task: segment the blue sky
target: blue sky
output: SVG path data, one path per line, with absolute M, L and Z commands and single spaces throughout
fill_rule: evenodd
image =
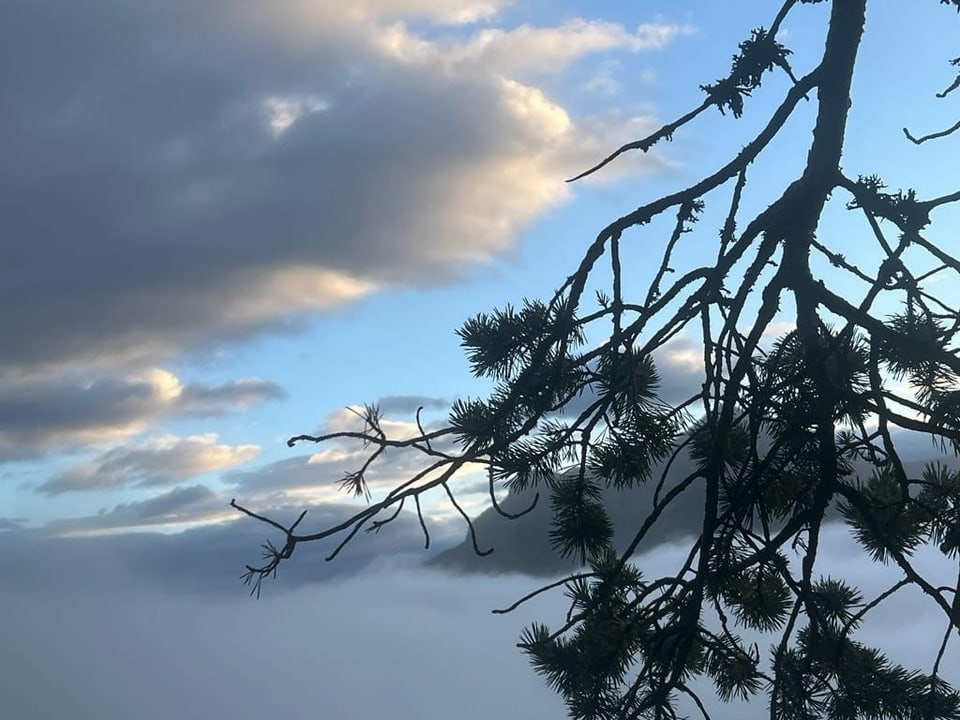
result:
M 417 405 L 426 405 L 428 424 L 441 423 L 451 401 L 486 388 L 473 378 L 454 331 L 468 316 L 529 297 L 547 297 L 574 268 L 587 244 L 606 223 L 645 202 L 692 183 L 724 162 L 764 123 L 788 85 L 773 74 L 739 122 L 711 111 L 647 155 L 627 155 L 600 175 L 570 186 L 563 180 L 700 103 L 699 85 L 723 77 L 738 43 L 772 20 L 778 2 L 471 0 L 204 0 L 96 0 L 80 3 L 0 1 L 0 363 L 0 558 L 15 568 L 18 549 L 54 537 L 137 531 L 190 531 L 208 539 L 238 519 L 227 505 L 231 497 L 283 518 L 308 505 L 317 528 L 345 511 L 337 482 L 359 459 L 356 447 L 287 448 L 289 435 L 350 427 L 355 418 L 344 407 L 381 401 L 393 432 L 409 432 Z M 932 99 L 955 76 L 945 60 L 956 55 L 957 14 L 931 0 L 872 2 L 855 87 L 844 169 L 912 182 L 923 197 L 955 191 L 956 138 L 917 147 L 903 139 L 902 126 L 923 134 L 955 123 L 956 101 Z M 799 170 L 809 141 L 811 109 L 804 108 L 754 167 L 744 212 L 762 209 Z M 783 30 L 798 75 L 818 60 L 829 2 L 795 7 Z M 627 290 L 644 287 L 664 238 L 657 222 L 624 238 Z M 699 385 L 696 343 L 682 337 L 658 356 L 664 384 L 678 392 Z M 826 236 L 839 251 L 870 264 L 862 230 L 837 199 L 828 210 Z M 708 208 L 698 232 L 677 257 L 678 267 L 712 253 L 723 200 Z M 464 532 L 440 497 L 426 503 L 438 537 L 454 543 Z M 244 519 L 236 527 L 252 556 L 230 556 L 226 576 L 256 555 L 261 528 Z M 393 455 L 371 484 L 376 495 L 404 477 L 409 462 Z M 957 210 L 944 208 L 930 237 L 956 250 Z M 146 564 L 158 557 L 149 540 L 129 539 L 131 556 Z M 93 585 L 80 574 L 72 587 L 38 582 L 36 593 L 54 595 Z M 465 479 L 464 505 L 474 515 L 487 506 Z M 163 622 L 180 627 L 194 596 L 188 594 Z M 557 707 L 529 676 L 529 703 Z M 406 553 L 420 543 L 415 532 L 390 541 Z M 227 556 L 210 554 L 203 569 L 228 565 Z M 514 578 L 499 588 L 508 597 L 524 586 Z M 133 603 L 147 615 L 158 594 Z M 189 562 L 186 539 L 171 556 Z M 370 590 L 351 586 L 336 601 Z M 414 616 L 425 600 L 406 598 Z

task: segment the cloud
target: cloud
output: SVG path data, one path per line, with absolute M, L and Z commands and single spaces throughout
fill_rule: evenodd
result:
M 259 524 L 251 524 L 201 529 L 178 536 L 147 535 L 57 540 L 20 536 L 0 543 L 0 569 L 15 592 L 0 593 L 0 614 L 18 619 L 4 631 L 5 650 L 19 661 L 8 666 L 1 681 L 6 712 L 10 717 L 192 718 L 229 716 L 238 720 L 278 716 L 294 718 L 324 716 L 367 718 L 386 716 L 484 720 L 491 717 L 556 718 L 566 713 L 560 700 L 514 646 L 523 627 L 536 619 L 554 628 L 563 622 L 568 603 L 561 589 L 537 597 L 508 616 L 490 614 L 538 587 L 541 581 L 519 576 L 457 577 L 421 570 L 384 557 L 338 576 L 326 574 L 350 556 L 325 564 L 319 554 L 302 547 L 258 602 L 249 599 L 237 579 L 236 565 L 250 559 L 237 542 L 258 542 Z M 928 672 L 946 623 L 921 595 L 902 589 L 874 610 L 854 638 L 889 650 L 893 660 Z M 817 561 L 816 573 L 841 577 L 873 594 L 888 589 L 898 570 L 869 561 L 846 534 L 828 530 L 823 544 L 832 550 Z M 694 680 L 716 720 L 760 720 L 770 714 L 762 696 L 750 704 L 721 704 L 709 684 Z M 646 578 L 656 578 L 683 563 L 688 548 L 676 544 L 637 558 Z M 916 567 L 939 583 L 955 582 L 956 564 L 941 556 L 920 551 Z M 951 642 L 940 669 L 953 685 L 960 681 L 957 645 Z M 765 659 L 773 637 L 745 632 L 747 642 L 757 639 Z M 682 699 L 677 713 L 695 715 L 696 709 Z M 284 658 L 266 673 L 262 664 L 271 658 Z M 372 538 L 382 550 L 385 538 Z
M 465 43 L 428 46 L 416 42 L 413 38 L 405 44 L 398 39 L 393 40 L 395 48 L 420 48 L 420 53 L 432 53 L 435 60 L 444 61 L 455 67 L 462 64 L 471 67 L 480 67 L 504 74 L 519 73 L 554 74 L 562 72 L 574 62 L 586 55 L 614 50 L 645 52 L 662 48 L 676 36 L 693 32 L 690 27 L 674 24 L 641 24 L 633 33 L 616 23 L 576 18 L 554 27 L 535 27 L 524 25 L 508 30 L 493 28 L 478 32 Z
M 151 422 L 164 418 L 182 416 L 214 417 L 249 408 L 264 401 L 282 398 L 286 394 L 277 383 L 255 378 L 247 378 L 219 385 L 183 384 L 170 371 L 155 368 L 123 377 L 100 377 L 92 381 L 75 375 L 0 380 L 0 461 L 34 457 L 41 452 L 114 441 L 140 432 Z
M 337 523 L 359 511 L 367 504 L 341 489 L 340 483 L 346 473 L 358 469 L 369 454 L 359 446 L 353 453 L 334 447 L 309 455 L 302 455 L 270 463 L 257 468 L 226 470 L 219 478 L 228 489 L 216 490 L 200 483 L 161 491 L 145 498 L 121 503 L 92 515 L 52 520 L 43 530 L 55 535 L 92 535 L 118 531 L 126 532 L 156 528 L 172 531 L 236 519 L 239 512 L 229 506 L 231 498 L 254 512 L 275 518 L 309 509 L 312 526 L 325 530 L 330 511 L 335 513 Z M 162 449 L 126 448 L 114 454 L 108 452 L 93 462 L 79 464 L 41 485 L 38 490 L 50 495 L 130 486 L 159 488 L 166 484 L 186 480 L 199 474 L 201 461 L 207 469 L 216 462 L 240 464 L 248 446 L 239 447 L 208 445 L 194 442 L 193 457 L 178 458 Z M 424 466 L 422 458 L 413 453 L 388 453 L 366 473 L 370 489 L 377 500 Z M 453 517 L 442 489 L 424 494 L 422 505 L 433 535 L 435 527 L 444 527 Z M 462 488 L 454 486 L 457 497 L 469 495 Z M 462 520 L 457 517 L 457 534 L 463 529 Z
M 422 17 L 441 24 L 464 25 L 493 18 L 500 9 L 508 4 L 502 0 L 360 0 L 356 4 L 356 9 L 362 8 L 369 15 L 375 17 Z
M 147 499 L 118 505 L 111 510 L 98 515 L 95 523 L 96 529 L 138 527 L 146 525 L 172 525 L 203 519 L 213 519 L 213 515 L 223 515 L 223 506 L 220 497 L 205 485 L 193 485 L 176 489 Z M 62 530 L 83 529 L 84 518 L 56 521 L 50 526 Z
M 310 455 L 302 455 L 273 462 L 254 469 L 236 470 L 223 474 L 224 481 L 234 486 L 238 495 L 242 498 L 245 493 L 260 493 L 277 490 L 311 489 L 317 493 L 318 499 L 332 500 L 339 495 L 338 484 L 347 470 L 355 470 L 362 462 L 358 455 L 347 452 L 339 453 L 331 451 L 325 456 L 322 451 L 316 455 L 325 461 L 320 467 L 310 463 Z
M 244 410 L 268 400 L 277 400 L 286 398 L 286 393 L 280 385 L 271 381 L 265 381 L 258 378 L 243 378 L 238 380 L 218 385 L 189 384 L 184 387 L 178 399 L 178 412 L 188 415 L 207 417 L 220 416 L 235 410 Z
M 0 532 L 12 531 L 20 529 L 26 524 L 27 520 L 24 518 L 4 518 L 0 517 Z
M 491 35 L 483 29 L 459 41 L 436 39 L 384 24 L 394 17 L 465 23 L 493 17 L 500 2 L 370 0 L 353 9 L 328 3 L 228 2 L 117 3 L 97 0 L 80 6 L 4 5 L 0 9 L 0 73 L 5 105 L 0 121 L 0 182 L 4 199 L 4 280 L 0 286 L 0 334 L 18 339 L 0 348 L 0 369 L 72 363 L 155 364 L 171 354 L 293 327 L 303 314 L 330 309 L 391 285 L 439 283 L 512 247 L 523 226 L 570 195 L 562 180 L 609 148 L 614 126 L 597 136 L 535 86 L 516 80 L 522 69 L 564 66 L 593 51 L 655 49 L 676 32 L 673 26 L 646 26 L 634 34 L 609 24 L 573 21 L 558 28 L 520 28 Z M 663 166 L 653 154 L 639 163 L 647 172 Z M 445 63 L 422 60 L 440 54 Z
M 377 403 L 384 415 L 399 416 L 415 416 L 417 409 L 421 406 L 425 411 L 446 410 L 450 409 L 450 402 L 444 398 L 415 395 L 394 395 L 382 397 Z
M 237 468 L 259 456 L 259 446 L 221 444 L 214 433 L 184 437 L 169 435 L 152 436 L 135 443 L 116 445 L 71 466 L 33 487 L 39 492 L 51 496 L 72 492 L 91 492 L 129 488 L 157 488 L 174 485 L 214 471 L 227 490 L 214 490 L 202 484 L 177 488 L 139 500 L 118 504 L 95 515 L 56 520 L 47 526 L 54 533 L 82 534 L 155 527 L 180 528 L 230 519 L 236 512 L 228 507 L 231 496 L 255 511 L 268 513 L 289 508 L 301 509 L 326 505 L 350 508 L 353 515 L 363 501 L 340 488 L 344 476 L 359 469 L 373 450 L 350 438 L 333 440 L 317 446 L 315 452 L 297 455 L 257 467 Z M 378 498 L 423 469 L 430 461 L 417 451 L 387 450 L 364 474 L 373 496 Z M 328 414 L 319 433 L 361 430 L 364 422 L 349 407 Z M 425 496 L 423 508 L 432 525 L 446 522 L 451 516 L 444 492 L 438 490 Z M 383 420 L 381 426 L 390 438 L 405 438 L 420 434 L 415 422 Z M 385 406 L 401 409 L 412 403 L 446 407 L 439 399 L 416 396 L 384 397 Z M 438 438 L 431 444 L 434 450 L 453 453 L 457 450 L 452 438 Z M 469 504 L 474 490 L 457 487 L 457 496 Z M 225 401 L 223 392 L 195 393 Z M 472 465 L 456 474 L 457 480 L 473 471 Z M 421 483 L 435 478 L 434 473 L 423 476 Z M 181 397 L 185 392 L 167 392 L 170 397 Z M 169 390 L 177 384 L 169 382 L 162 385 Z M 424 420 L 428 433 L 434 427 Z
M 104 720 L 227 717 L 243 720 L 271 717 L 302 718 L 322 716 L 350 718 L 409 717 L 485 720 L 491 717 L 522 717 L 531 720 L 548 720 L 565 714 L 560 699 L 537 677 L 514 645 L 530 612 L 501 617 L 489 612 L 519 596 L 530 583 L 517 577 L 494 582 L 454 581 L 436 573 L 419 573 L 384 564 L 368 575 L 289 592 L 270 591 L 259 601 L 251 600 L 237 581 L 233 596 L 199 596 L 166 590 L 136 588 L 119 592 L 100 591 L 85 582 L 42 595 L 6 593 L 0 599 L 0 611 L 18 620 L 5 636 L 5 650 L 18 659 L 0 681 L 9 717 L 96 717 Z
M 345 497 L 340 485 L 345 476 L 360 469 L 375 450 L 374 446 L 353 437 L 329 439 L 315 446 L 315 452 L 273 462 L 258 468 L 233 470 L 223 475 L 223 480 L 235 487 L 238 494 L 277 491 L 296 493 L 305 500 L 311 502 L 333 501 Z M 364 475 L 368 487 L 375 498 L 406 482 L 437 460 L 414 448 L 388 448 L 369 466 Z M 421 396 L 386 396 L 377 402 L 382 412 L 379 427 L 389 440 L 404 440 L 420 436 L 421 430 L 415 420 L 416 407 L 445 408 L 450 407 L 445 400 Z M 314 435 L 364 432 L 365 426 L 362 406 L 350 406 L 328 413 Z M 451 433 L 431 441 L 430 446 L 433 451 L 457 456 L 462 450 Z M 435 416 L 432 421 L 422 418 L 422 429 L 428 433 L 441 428 Z M 476 470 L 477 466 L 468 465 L 453 476 L 458 479 Z M 437 477 L 436 471 L 420 477 L 418 484 L 423 484 Z M 411 418 L 407 420 L 390 420 L 388 415 Z M 309 443 L 302 442 L 297 448 L 311 447 Z M 444 415 L 439 422 L 446 424 Z
M 598 68 L 586 82 L 584 86 L 588 92 L 601 96 L 613 96 L 620 92 L 623 86 L 618 78 L 622 73 L 621 63 L 617 60 L 608 60 L 599 64 Z M 652 71 L 647 70 L 647 77 L 652 77 Z
M 769 323 L 761 335 L 761 341 L 769 345 L 782 338 L 796 329 L 796 323 L 791 320 L 780 320 Z
M 37 490 L 48 495 L 57 495 L 67 492 L 83 492 L 133 486 L 153 486 L 174 484 L 204 473 L 231 468 L 250 461 L 259 454 L 260 448 L 255 445 L 231 445 L 218 444 L 216 434 L 180 438 L 172 436 L 159 437 L 138 445 L 116 447 L 89 461 L 74 465 L 38 486 Z
M 354 444 L 338 443 L 320 447 L 316 453 L 276 461 L 254 469 L 239 469 L 225 473 L 221 479 L 234 486 L 238 497 L 249 494 L 258 495 L 274 491 L 282 491 L 288 494 L 295 493 L 309 502 L 331 502 L 351 497 L 339 487 L 346 473 L 357 471 L 373 451 L 369 448 L 363 448 L 358 441 Z M 385 453 L 364 474 L 372 495 L 378 498 L 408 479 L 431 462 L 419 452 L 399 450 Z
M 181 526 L 225 519 L 231 515 L 222 497 L 205 485 L 197 484 L 168 491 L 143 500 L 119 504 L 110 510 L 104 510 L 93 516 L 56 520 L 45 526 L 48 531 L 57 535 L 96 533 L 111 530 L 134 529 L 155 526 Z
M 227 506 L 228 500 L 222 497 L 213 509 L 227 513 L 225 521 L 213 524 L 184 524 L 177 532 L 156 532 L 157 525 L 130 532 L 128 528 L 98 528 L 96 516 L 53 527 L 29 530 L 12 528 L 4 533 L 0 550 L 0 569 L 9 573 L 16 569 L 18 589 L 23 593 L 41 595 L 64 592 L 70 585 L 94 587 L 108 593 L 125 592 L 139 588 L 183 594 L 217 595 L 227 598 L 245 597 L 245 591 L 238 579 L 246 563 L 259 562 L 261 544 L 268 540 L 283 545 L 282 533 Z M 268 595 L 352 574 L 374 562 L 419 562 L 460 539 L 462 524 L 431 521 L 432 550 L 425 553 L 423 535 L 415 514 L 404 512 L 378 534 L 359 533 L 332 563 L 324 559 L 337 545 L 342 537 L 307 543 L 296 551 L 297 562 L 285 563 L 275 580 L 265 586 Z M 354 506 L 343 504 L 305 505 L 308 513 L 300 528 L 309 531 L 321 530 L 342 522 L 356 511 Z M 287 502 L 257 508 L 279 522 L 290 524 L 305 507 Z M 199 509 L 204 492 L 198 492 L 195 499 L 181 497 L 155 504 L 147 514 L 156 515 L 159 509 L 167 513 L 173 504 L 182 515 L 191 504 Z

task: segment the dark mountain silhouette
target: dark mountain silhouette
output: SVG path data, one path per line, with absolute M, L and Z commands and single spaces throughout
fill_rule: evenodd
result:
M 517 520 L 507 519 L 490 507 L 474 520 L 474 524 L 481 549 L 494 548 L 494 553 L 484 557 L 476 556 L 468 534 L 460 544 L 442 552 L 427 561 L 425 565 L 458 573 L 479 573 L 490 574 L 519 573 L 540 577 L 556 576 L 576 569 L 578 563 L 572 559 L 563 559 L 551 548 L 549 536 L 551 516 L 549 489 L 543 487 L 536 509 Z M 704 496 L 702 483 L 696 482 L 670 504 L 641 543 L 637 552 L 647 552 L 659 546 L 698 535 L 702 519 Z M 663 464 L 650 475 L 655 479 L 630 490 L 604 490 L 604 502 L 615 529 L 615 545 L 620 550 L 625 549 L 653 507 L 653 496 Z M 922 460 L 905 460 L 904 466 L 909 476 L 919 476 L 927 462 L 939 461 L 954 469 L 960 469 L 960 459 L 953 456 L 937 456 Z M 678 456 L 668 474 L 663 493 L 688 475 L 693 467 L 690 456 Z M 534 497 L 533 491 L 520 495 L 510 494 L 500 505 L 507 512 L 516 513 L 528 508 Z M 869 477 L 873 467 L 864 461 L 854 466 L 855 474 L 862 478 Z M 827 515 L 836 519 L 836 511 Z

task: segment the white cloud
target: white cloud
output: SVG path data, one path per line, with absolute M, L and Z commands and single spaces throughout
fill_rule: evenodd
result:
M 508 0 L 361 0 L 360 5 L 368 6 L 368 11 L 378 17 L 403 16 L 417 16 L 426 17 L 440 24 L 464 25 L 492 19 L 501 9 L 509 4 Z
M 479 67 L 489 71 L 509 74 L 530 72 L 555 74 L 562 72 L 579 59 L 589 54 L 618 50 L 633 52 L 645 52 L 661 48 L 678 35 L 692 33 L 690 27 L 674 24 L 642 24 L 632 33 L 619 24 L 609 22 L 576 18 L 554 27 L 535 27 L 524 25 L 508 30 L 496 28 L 481 30 L 464 43 L 451 43 L 437 47 L 435 59 L 453 66 Z M 414 54 L 421 58 L 427 57 L 424 46 L 420 45 L 421 50 Z M 394 36 L 399 30 L 394 27 Z
M 140 433 L 151 423 L 161 419 L 182 416 L 211 417 L 248 409 L 266 401 L 284 398 L 284 391 L 277 383 L 256 378 L 244 378 L 218 385 L 184 383 L 170 371 L 160 368 L 151 368 L 120 377 L 98 377 L 92 380 L 82 375 L 41 375 L 0 380 L 0 461 L 32 457 L 41 452 L 71 449 L 86 445 L 101 445 Z
M 169 435 L 153 438 L 139 444 L 113 448 L 90 460 L 75 464 L 41 484 L 36 490 L 52 496 L 67 492 L 83 492 L 133 486 L 154 486 L 174 484 L 208 472 L 228 469 L 250 461 L 259 455 L 260 448 L 255 445 L 227 445 L 218 443 L 215 433 L 181 438 Z
M 321 0 L 274 0 L 267 12 L 263 12 L 263 3 L 253 2 L 254 11 L 250 14 L 259 19 L 282 19 L 286 24 L 282 25 L 285 32 L 293 32 L 298 28 L 302 31 L 317 32 L 333 21 L 338 24 L 354 24 L 399 19 L 423 19 L 436 25 L 463 26 L 494 19 L 499 11 L 510 4 L 510 0 L 354 0 L 348 5 L 337 5 Z
M 599 96 L 613 96 L 620 92 L 623 86 L 621 82 L 618 78 L 623 72 L 622 66 L 619 60 L 612 59 L 604 61 L 600 64 L 597 70 L 587 81 L 585 85 L 586 90 Z M 645 78 L 643 82 L 649 82 Z M 647 73 L 651 73 L 648 69 Z
M 796 323 L 791 320 L 783 320 L 769 323 L 761 335 L 761 341 L 765 343 L 770 344 L 779 339 L 792 332 L 796 329 Z M 748 334 L 749 329 L 745 330 Z
M 235 470 L 223 475 L 224 481 L 235 487 L 234 493 L 247 504 L 261 503 L 277 491 L 302 503 L 353 502 L 353 495 L 341 489 L 340 484 L 347 474 L 359 470 L 373 451 L 372 446 L 362 447 L 361 442 L 342 441 L 329 444 L 318 452 L 277 461 L 256 468 Z M 374 501 L 379 499 L 432 463 L 432 459 L 412 449 L 387 450 L 373 463 L 364 475 Z M 442 490 L 434 490 L 424 498 L 424 507 L 433 512 L 436 507 L 446 507 L 446 496 Z M 436 472 L 422 478 L 418 484 L 423 484 L 437 476 Z M 470 470 L 461 470 L 456 477 L 460 480 Z M 366 505 L 365 500 L 361 497 L 355 502 Z M 434 444 L 434 449 L 440 449 L 439 444 Z
M 329 108 L 329 103 L 323 99 L 312 95 L 303 96 L 271 96 L 265 99 L 262 105 L 268 132 L 275 138 L 279 138 L 286 131 L 302 116 L 307 113 L 322 112 Z
M 344 432 L 356 432 L 363 431 L 365 426 L 365 411 L 363 406 L 357 405 L 352 405 L 329 412 L 322 424 L 321 434 Z M 387 436 L 394 439 L 405 439 L 413 437 L 419 434 L 419 430 L 415 421 L 404 421 L 392 420 L 381 417 L 379 424 Z

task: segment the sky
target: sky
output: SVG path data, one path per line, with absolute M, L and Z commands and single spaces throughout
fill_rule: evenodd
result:
M 452 401 L 486 389 L 472 377 L 454 331 L 468 316 L 529 297 L 547 297 L 577 264 L 586 245 L 607 222 L 664 193 L 685 187 L 718 166 L 762 124 L 788 84 L 773 76 L 738 123 L 712 112 L 648 155 L 627 156 L 596 177 L 570 186 L 563 180 L 701 102 L 700 86 L 724 75 L 738 43 L 772 18 L 775 3 L 655 0 L 639 3 L 526 0 L 205 0 L 90 0 L 84 4 L 0 0 L 0 363 L 0 565 L 7 580 L 0 605 L 25 618 L 12 636 L 24 653 L 1 696 L 15 697 L 15 717 L 53 717 L 70 704 L 119 719 L 144 692 L 173 702 L 155 677 L 194 646 L 193 715 L 233 692 L 237 717 L 259 717 L 257 703 L 271 697 L 297 718 L 325 701 L 304 693 L 313 668 L 356 667 L 344 658 L 376 637 L 387 638 L 362 678 L 374 688 L 434 690 L 435 708 L 469 695 L 492 716 L 486 682 L 496 682 L 533 716 L 553 717 L 558 706 L 512 648 L 518 624 L 468 624 L 526 587 L 529 578 L 455 579 L 417 569 L 422 538 L 414 521 L 361 542 L 332 569 L 317 550 L 302 549 L 271 599 L 251 605 L 235 576 L 255 558 L 268 529 L 230 509 L 230 498 L 285 520 L 310 507 L 305 529 L 321 529 L 358 506 L 338 492 L 339 479 L 361 461 L 363 449 L 348 444 L 287 448 L 287 437 L 356 427 L 351 407 L 378 401 L 392 433 L 410 433 L 419 405 L 430 428 L 441 424 Z M 936 1 L 872 3 L 855 87 L 844 167 L 848 172 L 907 178 L 924 197 L 952 192 L 955 139 L 916 147 L 903 140 L 903 125 L 920 134 L 952 125 L 957 104 L 932 98 L 951 81 L 958 17 Z M 803 107 L 755 171 L 745 210 L 763 208 L 799 170 L 809 138 L 810 110 Z M 810 69 L 822 42 L 827 4 L 799 5 L 783 29 L 797 70 Z M 698 383 L 697 343 L 684 335 L 657 355 L 666 393 L 676 400 Z M 250 692 L 268 654 L 286 655 L 308 625 L 318 637 L 333 632 L 332 654 L 297 648 L 297 669 L 283 681 L 264 677 L 264 696 Z M 655 223 L 625 241 L 627 289 L 643 287 L 661 226 Z M 442 496 L 424 500 L 437 548 L 459 542 L 465 529 Z M 837 247 L 851 258 L 863 249 L 839 203 L 828 208 Z M 413 460 L 394 453 L 370 480 L 381 495 L 413 469 Z M 677 263 L 693 263 L 711 242 L 722 202 L 707 210 L 699 239 L 681 250 Z M 422 675 L 443 678 L 452 652 L 463 678 L 429 685 L 402 660 L 408 652 L 430 659 Z M 475 479 L 466 477 L 457 492 L 468 513 L 478 515 L 488 502 Z M 141 676 L 142 691 L 116 697 L 107 670 Z M 943 209 L 938 227 L 956 227 L 957 211 Z M 40 704 L 39 686 L 64 687 Z M 377 591 L 378 582 L 397 589 L 395 602 Z M 103 674 L 84 664 L 87 657 L 102 658 Z M 170 705 L 157 704 L 155 717 L 171 717 Z M 470 642 L 447 636 L 469 626 Z M 144 663 L 120 663 L 132 652 Z

